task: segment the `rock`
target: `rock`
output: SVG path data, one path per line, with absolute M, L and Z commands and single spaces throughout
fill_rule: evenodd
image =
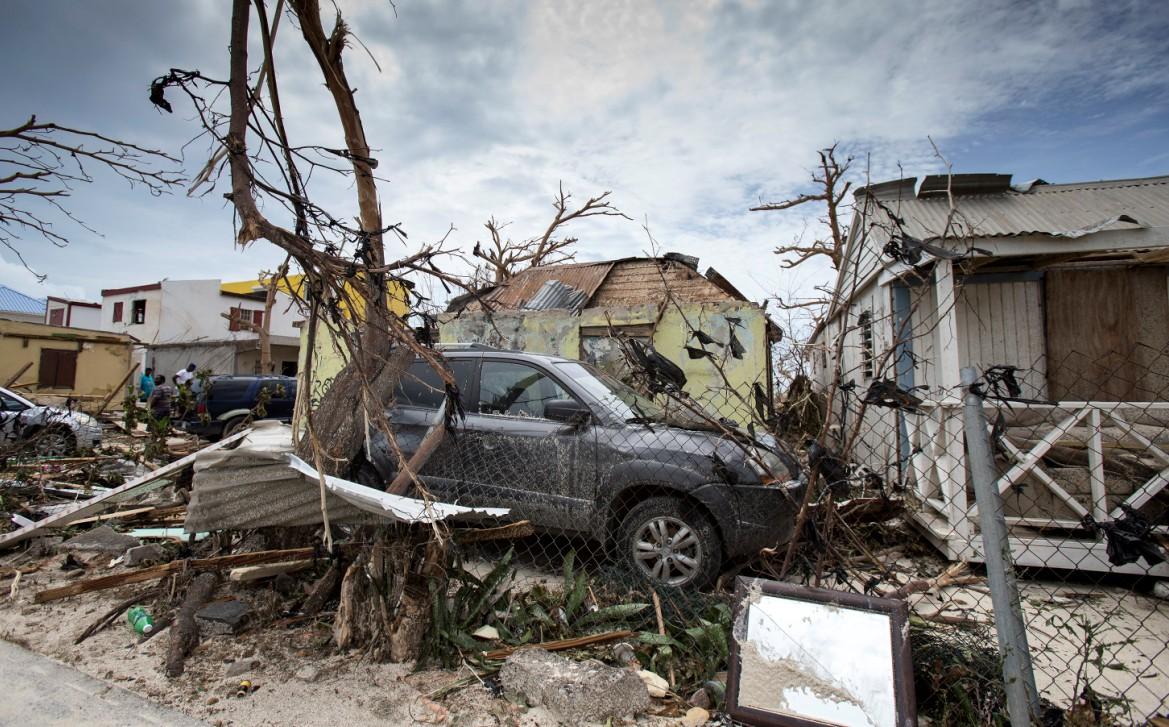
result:
M 310 665 L 305 665 L 296 671 L 294 677 L 304 682 L 311 683 L 316 682 L 320 676 L 320 670 L 314 666 Z
M 693 706 L 708 709 L 712 706 L 710 696 L 705 688 L 699 688 L 688 698 L 688 703 Z
M 196 613 L 196 620 L 202 634 L 221 635 L 237 633 L 245 625 L 250 614 L 250 607 L 242 601 L 234 599 L 226 601 L 213 602 L 205 606 Z
M 130 548 L 140 545 L 140 541 L 134 537 L 114 531 L 111 527 L 103 525 L 80 534 L 62 543 L 59 547 L 68 551 L 97 552 L 120 555 Z
M 522 697 L 529 705 L 546 707 L 571 723 L 590 721 L 602 722 L 611 718 L 635 715 L 648 709 L 651 703 L 645 686 L 633 671 L 608 666 L 596 660 L 577 662 L 538 648 L 524 648 L 508 657 L 499 673 L 505 693 Z
M 128 567 L 146 566 L 158 564 L 164 560 L 166 556 L 166 551 L 160 544 L 146 544 L 129 548 L 125 553 L 124 559 L 124 564 Z
M 631 665 L 638 662 L 635 651 L 631 645 L 625 642 L 620 642 L 613 647 L 613 655 L 618 662 L 624 665 Z
M 486 640 L 499 640 L 499 633 L 495 627 L 488 625 L 484 625 L 472 633 L 474 637 Z
M 1152 586 L 1152 592 L 1154 596 L 1163 599 L 1169 599 L 1169 581 L 1159 580 Z
M 260 666 L 260 660 L 256 659 L 242 659 L 229 665 L 225 671 L 225 678 L 238 677 L 247 674 Z
M 647 690 L 650 697 L 658 698 L 662 698 L 666 696 L 669 690 L 669 685 L 667 681 L 655 673 L 647 670 L 640 670 L 637 673 Z
M 219 700 L 218 697 L 212 696 L 207 699 L 206 702 L 207 705 L 212 705 L 216 704 Z
M 693 707 L 686 712 L 682 719 L 682 724 L 686 727 L 699 727 L 707 723 L 710 718 L 710 714 L 706 709 L 698 707 Z

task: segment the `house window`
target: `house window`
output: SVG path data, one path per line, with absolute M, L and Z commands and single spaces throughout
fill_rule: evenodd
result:
M 60 326 L 64 325 L 64 318 L 65 308 L 58 308 L 50 311 L 49 320 L 50 325 Z
M 144 324 L 146 315 L 146 300 L 134 300 L 132 303 L 132 324 Z
M 42 388 L 74 388 L 76 371 L 77 350 L 42 349 L 38 374 L 38 386 Z
M 113 312 L 112 321 L 116 323 L 118 322 L 122 322 L 123 318 L 123 313 L 124 303 L 120 301 L 113 304 Z
M 871 379 L 874 374 L 874 360 L 872 314 L 867 310 L 858 316 L 858 324 L 860 333 L 862 374 L 867 379 Z

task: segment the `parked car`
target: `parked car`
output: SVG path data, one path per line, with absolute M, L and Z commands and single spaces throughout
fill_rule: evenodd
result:
M 526 519 L 543 531 L 584 535 L 615 547 L 625 564 L 644 577 L 676 587 L 702 587 L 714 581 L 725 559 L 748 555 L 790 539 L 805 487 L 798 462 L 776 443 L 707 422 L 679 426 L 663 423 L 668 417 L 655 402 L 587 363 L 551 356 L 470 346 L 443 350 L 458 385 L 466 416 L 424 465 L 419 477 L 434 497 L 463 505 L 509 507 L 514 517 Z M 401 379 L 389 417 L 398 446 L 407 455 L 415 451 L 428 428 L 435 422 L 446 393 L 436 371 L 419 359 Z M 354 476 L 367 485 L 392 480 L 398 463 L 384 436 L 374 431 L 367 459 L 356 466 Z
M 64 408 L 38 405 L 6 388 L 0 388 L 0 445 L 6 449 L 14 443 L 26 441 L 38 456 L 66 456 L 80 449 L 92 449 L 101 445 L 102 429 L 100 423 L 90 415 Z
M 195 411 L 186 415 L 179 423 L 179 428 L 212 440 L 230 436 L 244 428 L 253 420 L 274 419 L 286 422 L 291 420 L 296 394 L 297 381 L 294 377 L 267 375 L 219 375 L 210 377 L 196 402 Z M 261 411 L 257 410 L 262 391 L 266 391 L 268 396 Z

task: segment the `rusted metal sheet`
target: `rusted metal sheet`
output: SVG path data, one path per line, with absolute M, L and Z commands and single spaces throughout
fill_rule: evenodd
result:
M 527 303 L 537 297 L 546 282 L 554 280 L 565 286 L 579 291 L 584 294 L 572 309 L 581 309 L 608 275 L 615 261 L 606 261 L 593 263 L 579 263 L 531 268 L 516 275 L 505 284 L 499 286 L 481 297 L 494 308 L 501 310 L 512 310 L 524 308 Z M 470 301 L 466 308 L 473 310 L 479 307 L 478 302 Z

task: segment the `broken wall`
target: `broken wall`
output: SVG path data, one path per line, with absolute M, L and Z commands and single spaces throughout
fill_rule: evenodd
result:
M 609 324 L 628 337 L 651 337 L 655 348 L 682 368 L 687 378 L 686 391 L 718 413 L 741 422 L 748 422 L 753 383 L 757 382 L 767 391 L 770 356 L 764 311 L 750 304 L 739 302 L 683 303 L 677 306 L 640 305 L 586 309 L 577 313 L 565 310 L 474 312 L 468 311 L 440 316 L 439 325 L 441 343 L 473 342 L 528 352 L 557 355 L 572 359 L 589 360 L 620 378 L 625 363 L 615 342 L 607 338 Z M 742 358 L 732 356 L 730 346 L 707 346 L 720 365 L 707 358 L 690 359 L 684 347 L 701 348 L 690 332 L 700 329 L 717 341 L 727 345 L 733 324 L 735 337 L 742 347 Z

